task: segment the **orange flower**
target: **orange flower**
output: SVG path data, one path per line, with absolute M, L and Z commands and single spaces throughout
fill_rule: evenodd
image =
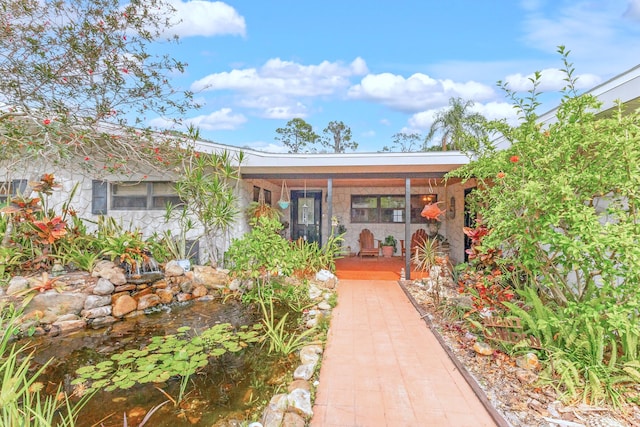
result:
M 504 172 L 500 172 L 497 174 L 497 178 L 501 179 L 505 177 L 505 173 Z
M 513 163 L 517 163 L 519 160 L 520 159 L 519 156 L 515 155 L 510 157 L 510 161 Z
M 446 212 L 446 210 L 441 210 L 437 205 L 444 202 L 438 202 L 434 203 L 426 204 L 421 213 L 421 216 L 427 219 L 441 221 L 440 216 Z

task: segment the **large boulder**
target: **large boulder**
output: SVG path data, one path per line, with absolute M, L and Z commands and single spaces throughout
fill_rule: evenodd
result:
M 210 289 L 222 289 L 226 287 L 229 280 L 228 270 L 218 269 L 208 266 L 193 266 L 193 272 L 194 280 L 197 284 L 201 284 Z
M 57 315 L 72 314 L 79 314 L 84 308 L 87 294 L 80 292 L 59 292 L 51 290 L 35 295 L 25 308 L 24 313 L 26 315 L 33 311 L 48 311 Z

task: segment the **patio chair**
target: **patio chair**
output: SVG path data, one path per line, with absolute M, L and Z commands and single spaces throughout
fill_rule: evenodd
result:
M 410 250 L 411 251 L 410 256 L 412 256 L 415 252 L 417 247 L 423 244 L 428 238 L 426 231 L 423 229 L 419 229 L 415 232 L 414 232 L 411 239 Z M 404 242 L 402 245 L 402 251 L 403 257 L 405 254 Z
M 367 256 L 379 256 L 379 248 L 377 245 L 373 235 L 371 231 L 367 229 L 363 229 L 360 234 L 359 239 L 360 248 L 359 255 L 360 257 Z

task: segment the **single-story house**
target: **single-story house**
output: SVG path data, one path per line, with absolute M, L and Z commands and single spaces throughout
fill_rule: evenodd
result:
M 469 162 L 469 158 L 457 151 L 406 153 L 280 154 L 268 153 L 207 142 L 197 142 L 196 149 L 204 152 L 221 151 L 244 151 L 240 192 L 241 210 L 260 198 L 273 205 L 285 199 L 291 202 L 283 211 L 284 220 L 288 222 L 287 237 L 323 243 L 337 224 L 346 227 L 344 246 L 349 253 L 359 252 L 358 236 L 363 229 L 369 229 L 378 240 L 392 234 L 398 241 L 409 242 L 413 233 L 425 224 L 420 215 L 425 203 L 437 201 L 445 211 L 438 233 L 449 242 L 452 263 L 463 262 L 465 253 L 465 240 L 462 229 L 471 219 L 465 207 L 465 195 L 473 186 L 472 182 L 462 183 L 456 180 L 443 181 L 444 174 Z M 116 180 L 89 180 L 72 171 L 46 170 L 55 174 L 64 187 L 63 191 L 55 193 L 50 206 L 63 203 L 76 182 L 81 183 L 72 203 L 80 217 L 95 221 L 99 215 L 109 215 L 127 225 L 138 228 L 147 236 L 176 225 L 164 221 L 164 203 L 176 197 L 171 181 L 165 176 L 131 177 L 133 185 L 124 185 Z M 612 107 L 615 100 L 623 101 L 630 110 L 640 107 L 640 66 L 636 66 L 589 91 L 604 102 L 603 114 Z M 11 179 L 0 183 L 0 200 L 25 186 L 32 171 L 26 171 L 27 176 L 11 175 Z M 240 236 L 248 230 L 247 220 L 241 218 L 233 228 L 231 237 Z M 553 120 L 555 109 L 541 116 L 541 123 Z M 230 242 L 221 242 L 223 250 Z M 408 267 L 408 253 L 405 259 Z

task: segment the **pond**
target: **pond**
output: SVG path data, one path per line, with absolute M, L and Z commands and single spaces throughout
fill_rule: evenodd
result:
M 249 420 L 266 404 L 277 388 L 294 369 L 295 358 L 268 355 L 265 347 L 255 342 L 236 352 L 227 352 L 217 357 L 208 357 L 202 368 L 195 374 L 190 376 L 180 402 L 181 376 L 173 376 L 158 383 L 136 384 L 125 390 L 118 388 L 109 392 L 106 387 L 95 394 L 80 414 L 77 426 L 123 426 L 123 414 L 127 413 L 128 425 L 138 425 L 147 412 L 155 406 L 167 401 L 150 419 L 147 425 L 158 426 L 210 426 L 222 420 Z M 63 388 L 68 394 L 82 392 L 85 384 L 72 384 L 78 377 L 76 370 L 83 367 L 104 365 L 112 355 L 145 348 L 153 337 L 167 336 L 188 329 L 189 336 L 196 336 L 217 324 L 230 323 L 235 329 L 260 323 L 260 314 L 235 301 L 223 303 L 209 300 L 208 302 L 190 302 L 163 308 L 154 313 L 124 320 L 104 329 L 94 330 L 89 329 L 58 337 L 40 337 L 33 340 L 36 349 L 35 362 L 42 363 L 53 360 L 40 379 L 48 393 L 55 393 L 58 384 L 63 384 Z

